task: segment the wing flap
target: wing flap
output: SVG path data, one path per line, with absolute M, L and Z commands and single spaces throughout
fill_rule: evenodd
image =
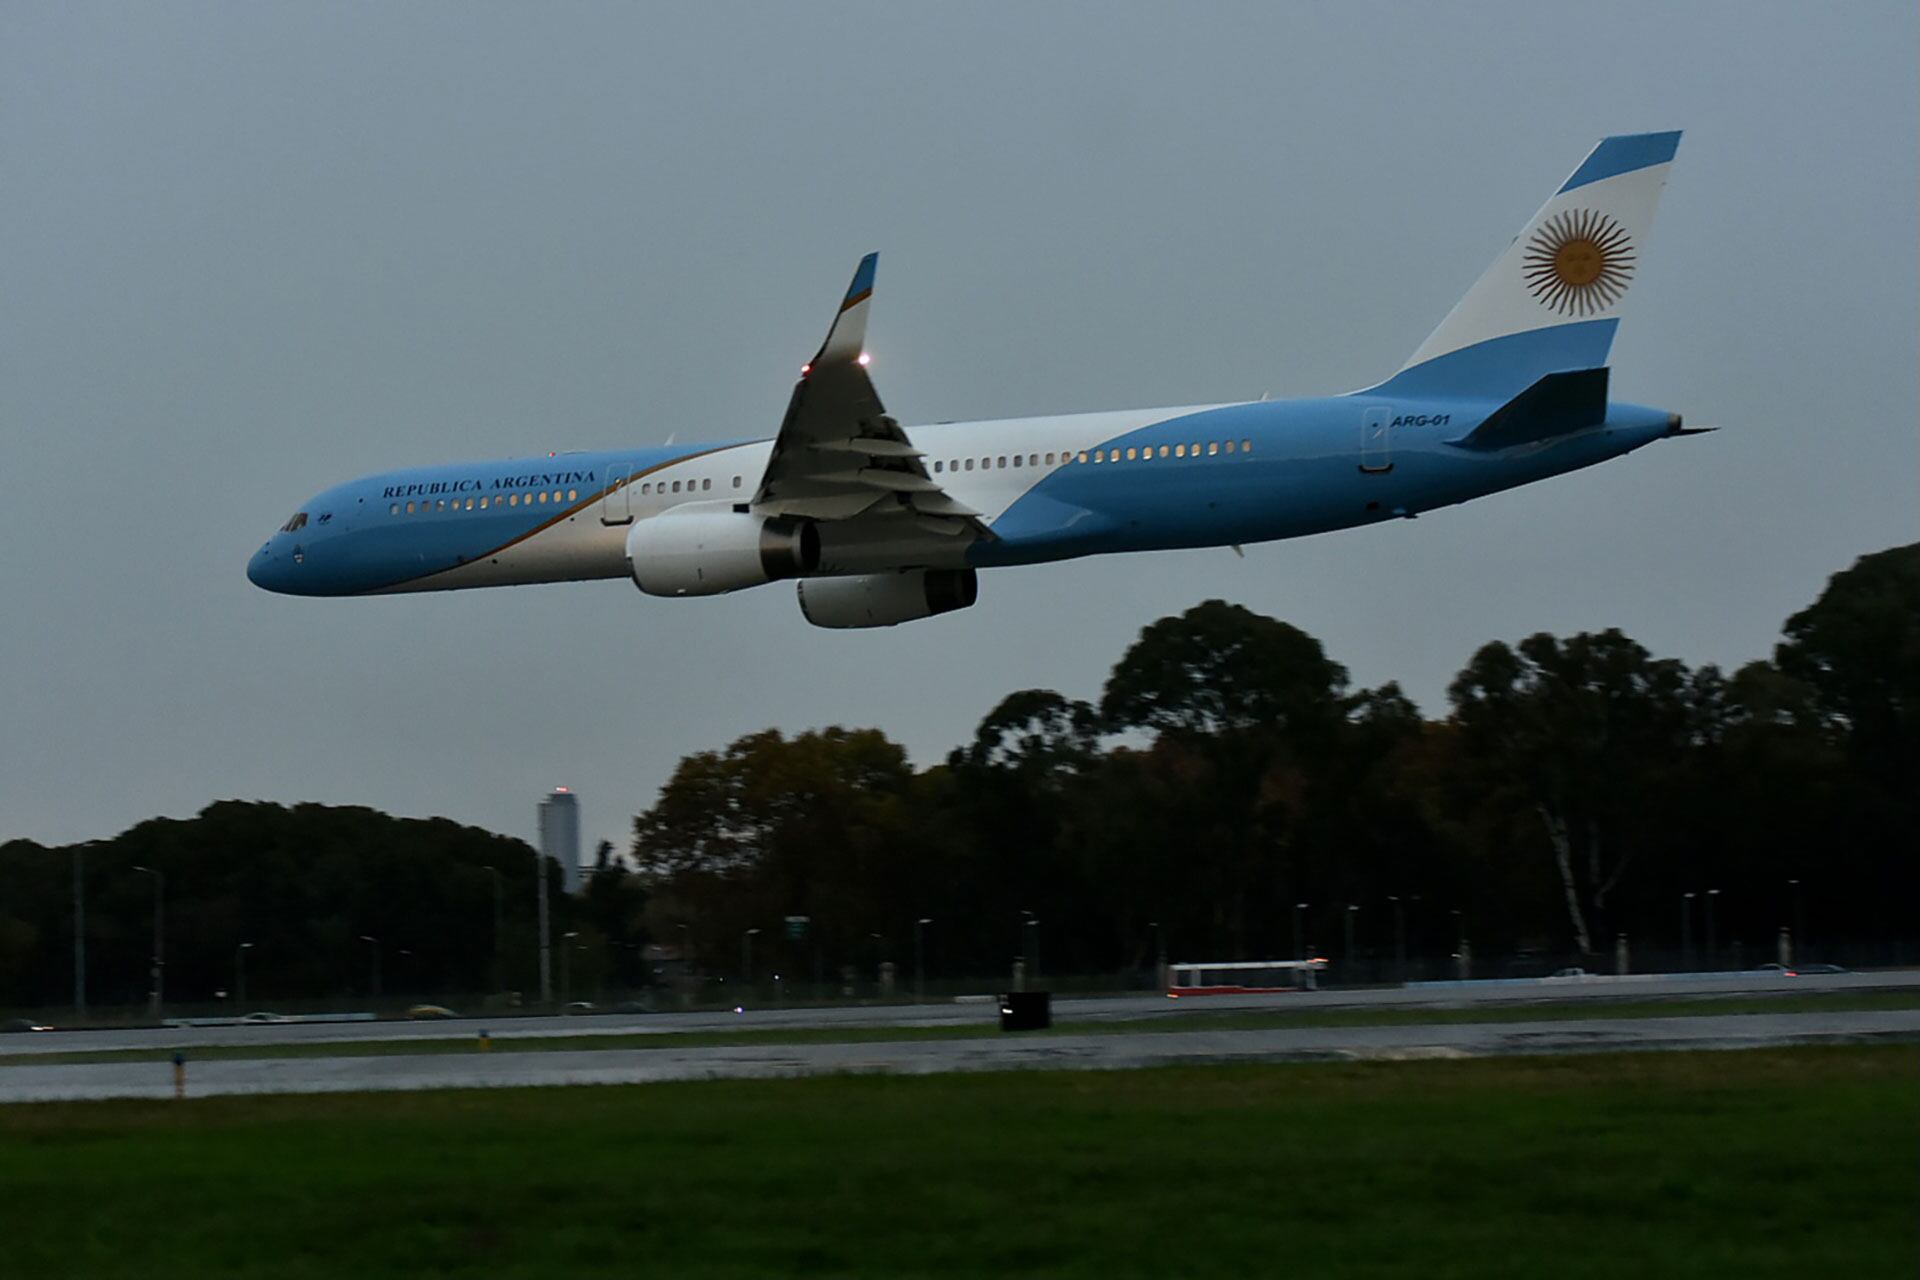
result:
M 751 505 L 755 511 L 825 520 L 849 520 L 870 514 L 925 517 L 931 526 L 914 526 L 943 541 L 951 537 L 947 522 L 960 521 L 962 530 L 982 539 L 993 537 L 974 510 L 954 501 L 929 474 L 921 453 L 884 408 L 869 378 L 864 342 L 878 255 L 868 254 L 861 262 L 820 349 L 802 370 Z

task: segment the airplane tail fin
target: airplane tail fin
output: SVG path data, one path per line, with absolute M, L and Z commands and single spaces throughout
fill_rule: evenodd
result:
M 1397 373 L 1369 393 L 1509 400 L 1551 373 L 1605 367 L 1624 299 L 1639 273 L 1655 210 L 1681 135 L 1676 131 L 1607 137 L 1601 141 Z

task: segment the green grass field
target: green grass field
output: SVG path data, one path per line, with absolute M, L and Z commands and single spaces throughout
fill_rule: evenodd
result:
M 1856 1048 L 1428 1062 L 721 1082 L 622 1087 L 31 1105 L 0 1108 L 0 1265 L 8 1276 L 196 1277 L 1002 1276 L 1625 1277 L 1913 1276 L 1920 1189 L 1920 1049 Z
M 1059 1021 L 1052 1030 L 1028 1035 L 1125 1034 L 1354 1026 L 1453 1024 L 1910 1009 L 1920 1006 L 1920 989 L 1837 993 L 1622 1000 L 1585 1000 L 1506 1005 L 1476 1004 L 1460 1007 L 1204 1010 L 1112 1021 L 1074 1021 L 1071 1002 L 1055 1005 Z M 975 1025 L 790 1027 L 511 1037 L 511 1023 L 495 1024 L 492 1052 L 540 1052 L 623 1049 L 640 1050 L 719 1046 L 947 1040 L 999 1037 L 996 1011 L 984 1007 Z M 195 1061 L 316 1057 L 352 1057 L 476 1052 L 477 1033 L 401 1039 L 217 1045 L 197 1045 L 192 1031 L 184 1031 L 177 1042 Z M 7 1055 L 0 1044 L 0 1071 L 11 1065 L 46 1065 L 165 1060 L 173 1048 L 78 1050 L 58 1053 Z

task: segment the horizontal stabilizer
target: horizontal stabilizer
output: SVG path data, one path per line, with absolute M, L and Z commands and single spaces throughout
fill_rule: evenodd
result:
M 1488 451 L 1535 443 L 1601 424 L 1606 419 L 1609 369 L 1599 368 L 1546 374 L 1489 416 L 1469 434 L 1450 443 L 1464 448 Z

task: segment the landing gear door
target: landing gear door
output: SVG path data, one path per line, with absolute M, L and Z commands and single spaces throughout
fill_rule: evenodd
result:
M 1370 474 L 1384 474 L 1392 469 L 1389 427 L 1392 412 L 1390 407 L 1378 406 L 1366 409 L 1363 414 L 1359 471 Z
M 603 496 L 601 511 L 602 522 L 606 525 L 620 525 L 630 523 L 633 518 L 630 503 L 629 466 L 615 466 L 609 470 L 608 485 Z

